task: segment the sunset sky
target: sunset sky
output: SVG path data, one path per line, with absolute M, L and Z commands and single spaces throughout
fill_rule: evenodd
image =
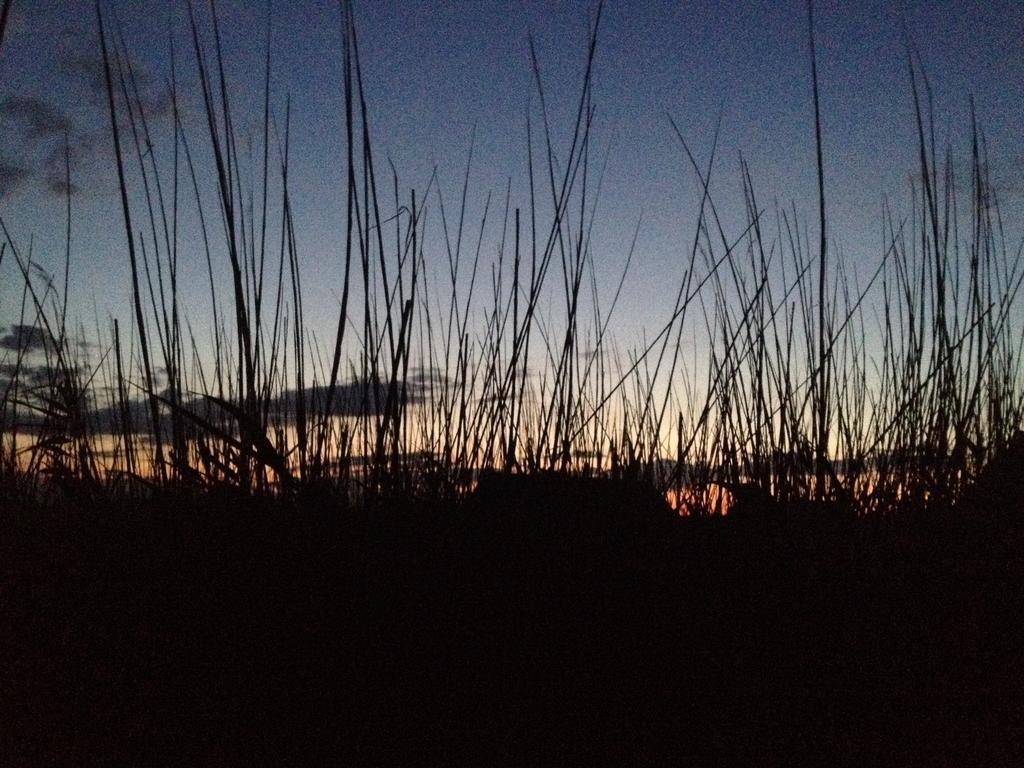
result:
M 722 124 L 714 188 L 719 207 L 740 216 L 739 154 L 749 161 L 762 201 L 796 204 L 813 231 L 815 171 L 806 7 L 804 2 L 613 2 L 604 11 L 596 62 L 596 169 L 608 157 L 594 239 L 595 262 L 609 283 L 615 282 L 637 221 L 643 215 L 633 273 L 621 306 L 631 331 L 660 327 L 674 294 L 692 233 L 697 196 L 696 183 L 667 119 L 671 115 L 703 163 L 720 115 Z M 933 87 L 939 141 L 949 137 L 964 160 L 971 94 L 988 137 L 993 179 L 1005 205 L 1020 208 L 1024 182 L 1024 154 L 1018 141 L 1024 92 L 1024 5 L 1015 0 L 912 2 L 872 0 L 863 2 L 819 2 L 816 12 L 828 202 L 834 239 L 857 270 L 871 271 L 881 254 L 880 214 L 883 198 L 907 207 L 907 179 L 916 166 L 915 129 L 899 9 Z M 482 1 L 474 2 L 356 2 L 355 8 L 375 146 L 382 170 L 391 158 L 406 188 L 424 189 L 435 165 L 446 198 L 456 202 L 471 135 L 476 131 L 467 219 L 478 222 L 487 191 L 500 198 L 510 178 L 514 205 L 525 205 L 525 114 L 536 105 L 527 38 L 533 34 L 552 115 L 556 152 L 567 150 L 594 2 Z M 73 305 L 86 325 L 113 314 L 127 320 L 130 289 L 107 113 L 98 84 L 98 41 L 93 3 L 87 0 L 15 0 L 0 60 L 0 214 L 20 248 L 53 273 L 62 269 L 64 228 L 63 137 L 67 132 L 72 152 Z M 282 116 L 286 95 L 292 99 L 293 193 L 309 323 L 329 331 L 337 310 L 345 205 L 339 7 L 334 0 L 272 2 L 272 86 L 275 115 Z M 155 141 L 166 153 L 170 130 L 164 82 L 169 75 L 169 34 L 175 42 L 188 131 L 201 147 L 203 126 L 184 3 L 161 0 L 111 0 L 105 7 L 119 20 L 155 119 Z M 262 74 L 266 42 L 265 3 L 221 0 L 218 7 L 238 130 L 260 135 Z M 20 284 L 9 260 L 0 269 L 0 326 L 15 322 Z M 183 228 L 183 247 L 195 250 L 196 318 L 202 317 L 203 275 L 194 228 Z M 208 4 L 196 3 L 207 44 L 212 42 Z M 200 170 L 209 173 L 208 153 L 200 153 Z

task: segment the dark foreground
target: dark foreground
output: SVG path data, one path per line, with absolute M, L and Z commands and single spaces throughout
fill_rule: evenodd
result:
M 7 509 L 0 520 L 0 750 L 3 765 L 169 764 L 359 765 L 615 763 L 991 766 L 1024 764 L 1023 530 L 1013 508 L 934 516 L 925 521 L 830 523 L 676 519 L 629 493 L 497 488 L 461 509 L 399 506 L 362 513 L 338 513 L 319 503 L 295 509 L 222 499 L 48 512 Z

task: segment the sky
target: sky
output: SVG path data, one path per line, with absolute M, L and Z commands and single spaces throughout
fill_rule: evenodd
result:
M 806 3 L 801 0 L 726 2 L 720 0 L 609 2 L 604 10 L 595 65 L 595 145 L 607 162 L 593 244 L 598 277 L 614 285 L 638 221 L 642 219 L 632 271 L 621 305 L 624 329 L 637 335 L 660 327 L 671 307 L 692 236 L 699 189 L 668 121 L 671 116 L 703 163 L 721 121 L 714 187 L 720 207 L 741 214 L 739 158 L 748 160 L 761 199 L 796 206 L 814 229 L 816 177 Z M 1019 130 L 1024 102 L 1024 5 L 1017 0 L 903 2 L 822 0 L 815 5 L 827 193 L 832 237 L 854 269 L 868 275 L 881 256 L 880 215 L 884 199 L 907 206 L 908 179 L 916 165 L 915 125 L 901 24 L 905 24 L 933 88 L 938 136 L 965 150 L 971 96 L 987 135 L 995 184 L 1009 212 L 1022 210 L 1024 159 Z M 405 186 L 424 189 L 435 167 L 444 194 L 455 204 L 472 137 L 474 149 L 468 207 L 470 220 L 478 220 L 488 191 L 500 198 L 510 182 L 516 204 L 524 205 L 526 113 L 537 106 L 527 42 L 533 36 L 551 113 L 557 151 L 567 149 L 595 3 L 528 0 L 397 2 L 363 0 L 354 6 L 377 158 L 395 163 Z M 129 315 L 130 287 L 108 117 L 98 79 L 98 40 L 92 0 L 15 0 L 0 58 L 0 216 L 21 249 L 54 274 L 62 270 L 65 226 L 64 139 L 67 135 L 72 159 L 72 307 L 85 324 Z M 340 14 L 336 0 L 271 2 L 272 98 L 278 120 L 290 96 L 292 123 L 292 190 L 309 322 L 329 333 L 338 309 L 345 206 Z M 172 38 L 185 100 L 185 125 L 201 144 L 202 121 L 184 3 L 170 0 L 104 0 L 110 19 L 119 22 L 152 115 L 158 146 L 171 130 L 166 91 Z M 220 0 L 217 4 L 237 127 L 259 136 L 267 6 L 263 1 Z M 9 258 L 0 268 L 0 326 L 15 322 L 20 290 Z M 182 240 L 195 256 L 185 274 L 195 290 L 194 317 L 203 318 L 198 229 L 185 226 Z M 207 3 L 196 0 L 203 41 L 212 41 Z M 198 152 L 200 172 L 210 175 L 209 157 Z

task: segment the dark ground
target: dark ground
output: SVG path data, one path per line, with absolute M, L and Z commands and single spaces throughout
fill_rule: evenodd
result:
M 1024 530 L 1013 508 L 931 516 L 927 520 L 822 524 L 675 518 L 617 485 L 564 487 L 497 482 L 462 509 L 396 505 L 360 514 L 332 512 L 317 503 L 300 510 L 224 498 L 48 512 L 7 509 L 0 517 L 0 752 L 2 765 L 394 764 L 559 764 L 580 762 L 633 764 L 1024 765 L 1024 557 Z

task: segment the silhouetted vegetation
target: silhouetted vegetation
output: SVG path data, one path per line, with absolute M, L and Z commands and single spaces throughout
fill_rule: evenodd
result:
M 827 156 L 810 19 L 819 203 L 816 239 L 794 209 L 764 207 L 747 164 L 741 163 L 744 225 L 730 233 L 711 189 L 718 143 L 701 160 L 673 118 L 669 125 L 701 191 L 674 301 L 657 330 L 627 352 L 613 338 L 616 306 L 634 255 L 630 249 L 612 286 L 601 285 L 590 242 L 601 182 L 595 160 L 593 75 L 602 5 L 592 21 L 573 125 L 560 137 L 548 114 L 541 64 L 531 48 L 536 97 L 525 121 L 529 197 L 494 196 L 472 211 L 471 149 L 455 206 L 436 174 L 424 190 L 410 190 L 378 159 L 354 13 L 342 2 L 346 237 L 337 248 L 338 324 L 323 346 L 304 316 L 303 260 L 289 185 L 291 107 L 272 90 L 275 51 L 268 18 L 261 125 L 254 137 L 237 129 L 215 9 L 187 8 L 187 26 L 205 133 L 186 131 L 177 76 L 185 56 L 172 55 L 170 146 L 153 132 L 125 38 L 97 1 L 96 16 L 132 298 L 130 311 L 87 333 L 69 320 L 68 281 L 74 269 L 69 160 L 65 271 L 47 275 L 0 217 L 0 267 L 21 281 L 19 316 L 0 340 L 0 479 L 4 689 L 21 693 L 5 717 L 9 757 L 22 764 L 216 762 L 226 759 L 478 764 L 600 758 L 643 763 L 671 756 L 781 764 L 788 755 L 818 755 L 829 764 L 1012 764 L 1022 753 L 1021 578 L 1022 411 L 1020 302 L 1024 244 L 1011 244 L 990 179 L 984 130 L 972 121 L 968 177 L 936 138 L 929 83 L 908 42 L 908 69 L 919 159 L 908 212 L 882 211 L 884 246 L 866 281 L 829 245 L 823 165 Z M 210 328 L 195 328 L 178 290 L 184 263 L 200 264 L 209 281 Z M 200 244 L 178 239 L 186 220 L 199 226 Z M 428 250 L 427 223 L 441 230 L 441 252 Z
M 872 518 L 839 527 L 673 516 L 663 502 L 607 480 L 559 480 L 532 476 L 486 482 L 466 503 L 379 504 L 342 514 L 325 505 L 205 492 L 185 503 L 180 497 L 99 505 L 84 501 L 48 509 L 7 509 L 0 524 L 4 627 L 4 690 L 2 746 L 8 765 L 116 763 L 509 764 L 593 761 L 862 765 L 1015 765 L 1021 754 L 1022 543 L 1019 508 L 884 521 Z

